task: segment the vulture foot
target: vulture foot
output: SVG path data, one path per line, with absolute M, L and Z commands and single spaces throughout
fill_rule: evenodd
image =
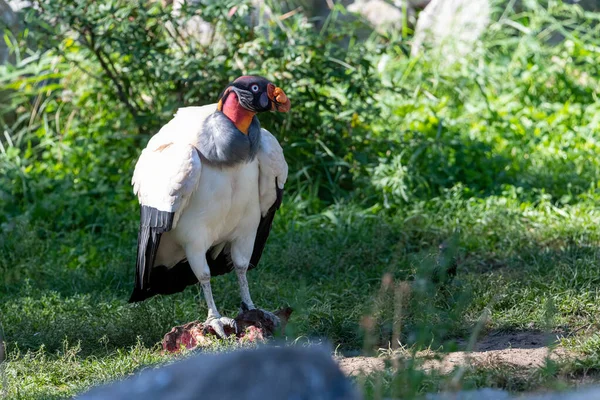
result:
M 210 332 L 212 330 L 217 336 L 221 338 L 225 338 L 232 334 L 237 334 L 237 324 L 235 320 L 227 317 L 219 317 L 209 316 L 203 325 L 206 332 Z

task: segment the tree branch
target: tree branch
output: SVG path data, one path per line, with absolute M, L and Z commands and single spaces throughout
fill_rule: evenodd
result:
M 95 55 L 104 71 L 116 88 L 118 98 L 127 108 L 134 119 L 140 130 L 142 130 L 140 125 L 138 123 L 139 110 L 130 102 L 125 90 L 116 75 L 116 71 L 108 56 L 107 57 L 109 64 L 104 58 L 101 49 L 96 44 L 95 36 L 93 30 L 89 29 L 89 40 L 88 44 L 90 48 Z M 84 32 L 82 37 L 87 38 Z

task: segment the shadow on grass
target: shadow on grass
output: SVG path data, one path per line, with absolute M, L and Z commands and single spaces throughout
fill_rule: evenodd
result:
M 557 334 L 535 330 L 513 331 L 501 330 L 497 330 L 488 333 L 482 337 L 478 339 L 476 344 L 473 350 L 482 352 L 511 349 L 538 349 L 558 344 Z M 465 345 L 468 343 L 462 341 L 460 343 Z
M 486 329 L 523 330 L 569 327 L 592 320 L 596 294 L 591 288 L 599 279 L 596 272 L 597 250 L 585 244 L 524 241 L 522 231 L 498 226 L 513 243 L 490 257 L 490 243 L 496 246 L 497 237 L 482 238 L 477 230 L 462 236 L 457 277 L 451 280 L 434 283 L 431 278 L 431 265 L 440 242 L 448 237 L 451 226 L 427 217 L 382 220 L 356 218 L 349 223 L 308 225 L 273 234 L 260 266 L 248 274 L 255 304 L 268 310 L 290 305 L 295 309 L 288 331 L 290 337 L 326 337 L 343 350 L 356 350 L 365 346 L 364 316 L 369 315 L 375 321 L 372 346 L 387 347 L 399 340 L 404 344 L 455 349 L 457 340 L 468 337 L 481 312 L 489 308 L 491 319 Z M 82 242 L 94 242 L 96 247 L 114 249 L 101 257 L 105 262 L 69 269 L 69 253 L 43 254 L 49 260 L 34 264 L 35 252 L 30 254 L 22 271 L 28 275 L 0 296 L 0 309 L 10 348 L 59 351 L 66 341 L 71 344 L 79 343 L 83 355 L 130 347 L 140 342 L 147 346 L 157 344 L 170 327 L 205 317 L 206 308 L 198 287 L 191 287 L 182 293 L 166 297 L 158 297 L 137 305 L 126 304 L 133 277 L 133 266 L 129 264 L 133 247 L 91 235 Z M 213 290 L 218 307 L 224 315 L 236 315 L 240 300 L 236 278 L 230 274 L 213 279 Z M 409 296 L 398 317 L 398 300 L 394 291 L 382 291 L 381 278 L 389 272 L 395 283 L 407 285 Z M 63 239 L 63 246 L 75 246 L 82 241 L 79 235 Z M 502 267 L 485 268 L 491 260 Z M 30 237 L 28 245 L 44 245 Z M 402 332 L 395 335 L 399 317 Z

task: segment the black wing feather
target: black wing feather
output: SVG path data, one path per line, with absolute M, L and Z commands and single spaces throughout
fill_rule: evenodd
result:
M 172 212 L 161 211 L 153 207 L 142 205 L 140 213 L 140 224 L 138 236 L 138 242 L 135 279 L 134 290 L 128 302 L 135 302 L 144 300 L 154 294 L 154 276 L 153 265 L 160 242 L 161 235 L 172 228 L 174 213 Z
M 282 202 L 284 190 L 279 188 L 276 181 L 276 189 L 277 197 L 275 203 L 270 208 L 265 216 L 261 220 L 258 227 L 254 245 L 253 253 L 251 257 L 249 269 L 252 269 L 258 265 L 271 230 L 273 219 Z

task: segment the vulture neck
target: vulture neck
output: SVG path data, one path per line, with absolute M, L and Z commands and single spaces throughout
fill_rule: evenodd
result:
M 244 108 L 240 105 L 237 96 L 235 92 L 231 92 L 227 97 L 224 104 L 222 106 L 222 112 L 233 122 L 237 129 L 248 136 L 249 128 L 256 113 L 255 113 Z

